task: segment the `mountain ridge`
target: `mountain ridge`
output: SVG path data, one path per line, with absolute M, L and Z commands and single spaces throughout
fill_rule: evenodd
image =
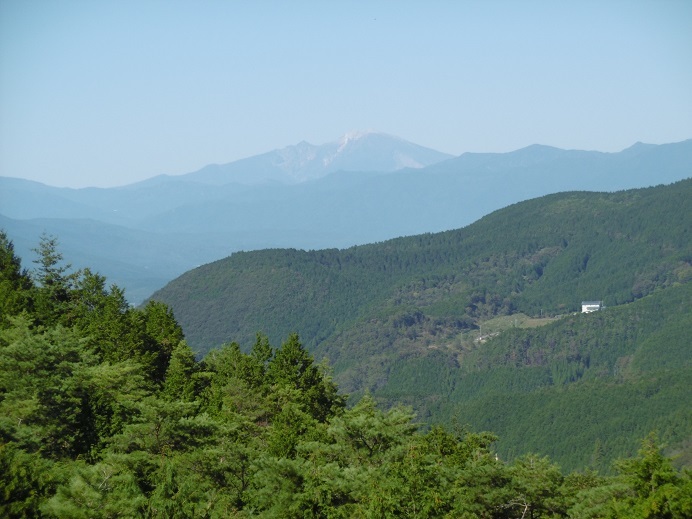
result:
M 117 188 L 54 188 L 25 180 L 0 177 L 0 213 L 14 221 L 43 219 L 34 237 L 16 238 L 18 250 L 24 257 L 33 257 L 30 248 L 36 244 L 42 231 L 58 235 L 68 219 L 74 228 L 87 218 L 104 224 L 99 241 L 101 257 L 92 257 L 91 267 L 122 284 L 135 304 L 163 285 L 156 283 L 140 284 L 149 277 L 152 264 L 133 258 L 117 266 L 109 258 L 123 255 L 110 244 L 107 236 L 118 226 L 117 234 L 131 230 L 133 243 L 139 243 L 139 230 L 157 236 L 155 241 L 175 243 L 176 235 L 187 258 L 181 258 L 173 277 L 201 263 L 207 263 L 220 257 L 211 252 L 222 250 L 225 254 L 255 248 L 292 247 L 305 249 L 342 248 L 394 238 L 458 228 L 468 224 L 497 209 L 519 201 L 556 192 L 573 191 L 611 191 L 673 182 L 692 175 L 692 141 L 662 145 L 645 145 L 614 154 L 553 148 L 537 145 L 505 154 L 462 154 L 422 168 L 405 168 L 390 172 L 375 171 L 378 156 L 386 156 L 391 163 L 398 160 L 386 146 L 378 147 L 381 134 L 370 133 L 347 144 L 374 145 L 373 162 L 367 171 L 337 170 L 315 179 L 289 184 L 275 181 L 246 186 L 238 182 L 219 185 L 201 183 L 190 177 L 153 177 L 147 181 Z M 92 245 L 75 241 L 64 251 L 67 258 L 80 258 Z M 215 240 L 215 247 L 201 247 L 208 254 L 202 257 L 194 250 L 200 240 L 194 235 Z M 398 138 L 386 137 L 386 142 L 400 143 Z M 255 174 L 248 168 L 243 174 L 251 178 Z M 369 154 L 360 149 L 361 157 Z
M 657 270 L 637 272 L 636 261 L 654 265 L 660 261 L 656 246 L 683 255 L 674 260 L 684 262 L 684 252 L 691 249 L 685 233 L 684 218 L 662 232 L 655 231 L 644 215 L 668 215 L 671 219 L 690 205 L 687 196 L 692 188 L 692 178 L 670 185 L 611 193 L 579 192 L 558 193 L 517 203 L 491 213 L 465 227 L 447 231 L 404 237 L 342 249 L 300 250 L 290 248 L 239 252 L 186 273 L 152 296 L 161 297 L 176 285 L 188 286 L 188 281 L 208 272 L 221 275 L 225 264 L 235 281 L 242 282 L 241 272 L 272 266 L 272 275 L 284 268 L 303 279 L 302 267 L 313 275 L 315 268 L 326 273 L 330 270 L 352 289 L 355 283 L 364 283 L 359 290 L 368 290 L 380 285 L 385 286 L 402 276 L 402 282 L 439 271 L 435 276 L 447 276 L 447 272 L 485 272 L 478 265 L 492 264 L 491 270 L 514 272 L 517 280 L 505 285 L 490 282 L 501 298 L 495 305 L 499 308 L 506 303 L 501 300 L 511 296 L 516 309 L 537 315 L 536 300 L 542 299 L 546 313 L 556 313 L 579 310 L 577 301 L 597 298 L 600 275 L 619 279 L 618 284 L 610 283 L 605 303 L 616 305 L 636 299 L 667 278 L 661 273 L 655 274 L 657 281 L 647 280 Z M 204 346 L 194 334 L 188 335 L 195 349 Z M 247 329 L 243 340 L 253 337 L 256 330 Z M 472 288 L 457 280 L 466 295 Z M 556 285 L 552 290 L 544 291 L 545 283 Z M 361 275 L 374 276 L 369 282 L 363 282 Z M 517 292 L 512 283 L 523 286 L 522 293 Z M 225 333 L 212 340 L 217 343 L 225 338 Z M 314 305 L 308 305 L 304 309 L 308 316 Z M 267 290 L 272 290 L 272 284 L 265 280 Z M 491 252 L 502 258 L 493 260 Z M 289 332 L 281 329 L 277 337 Z M 224 297 L 222 292 L 215 292 L 216 297 Z M 373 297 L 367 296 L 365 300 L 373 303 Z M 337 279 L 328 276 L 321 281 Z M 194 298 L 206 296 L 201 292 Z M 661 204 L 667 205 L 664 213 Z
M 389 172 L 406 167 L 422 168 L 453 156 L 409 142 L 401 138 L 369 130 L 346 133 L 337 140 L 321 145 L 314 145 L 305 141 L 226 164 L 206 166 L 200 170 L 180 176 L 184 180 L 216 185 L 222 185 L 233 182 L 254 185 L 270 182 L 291 183 L 298 183 L 321 178 L 331 173 L 342 170 L 358 171 L 367 170 Z

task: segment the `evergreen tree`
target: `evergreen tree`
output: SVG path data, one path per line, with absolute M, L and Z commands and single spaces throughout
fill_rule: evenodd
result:
M 121 517 L 141 517 L 145 515 L 147 501 L 137 484 L 135 476 L 125 467 L 111 460 L 90 465 L 79 461 L 71 465 L 69 479 L 65 484 L 58 487 L 55 495 L 45 502 L 41 509 L 47 516 L 63 519 L 93 518 L 106 519 L 113 519 Z
M 173 350 L 172 356 L 166 372 L 162 393 L 162 397 L 172 400 L 193 401 L 199 394 L 198 384 L 195 376 L 198 370 L 198 365 L 195 360 L 193 353 L 184 341 L 181 341 Z
M 70 293 L 74 286 L 78 273 L 70 273 L 71 265 L 64 263 L 62 253 L 58 250 L 58 238 L 45 234 L 41 236 L 39 246 L 33 250 L 37 253 L 38 257 L 34 262 L 37 266 L 33 273 L 37 287 L 34 299 L 35 313 L 38 322 L 45 325 L 53 325 L 61 322 L 68 312 L 70 299 Z
M 676 519 L 680 519 L 692 516 L 692 474 L 688 472 L 681 476 L 673 467 L 670 459 L 663 456 L 656 434 L 652 433 L 643 440 L 638 457 L 618 462 L 617 467 L 624 480 L 631 490 L 630 495 L 613 506 L 621 513 L 626 512 L 630 517 Z
M 21 267 L 21 260 L 14 252 L 14 246 L 4 231 L 0 229 L 0 328 L 9 327 L 9 317 L 19 314 L 22 310 L 31 311 L 31 295 L 33 284 L 28 272 Z
M 40 507 L 44 504 L 45 496 L 52 494 L 58 483 L 53 473 L 54 464 L 35 452 L 29 453 L 23 450 L 14 442 L 7 443 L 3 440 L 0 444 L 0 516 L 8 518 L 41 517 Z
M 4 517 L 275 517 L 280 518 L 437 517 L 510 519 L 683 518 L 692 517 L 692 480 L 690 473 L 677 471 L 653 434 L 645 439 L 637 457 L 617 463 L 618 475 L 607 477 L 593 471 L 564 475 L 548 457 L 523 455 L 506 464 L 490 450 L 497 438 L 493 433 L 474 433 L 462 428 L 451 432 L 438 425 L 422 432 L 408 408 L 396 406 L 383 410 L 369 394 L 348 409 L 324 366 L 317 366 L 296 335 L 291 335 L 275 353 L 265 335 L 258 335 L 250 353 L 243 353 L 237 343 L 228 344 L 197 362 L 169 308 L 154 302 L 141 309 L 130 308 L 119 287 L 106 288 L 105 278 L 86 269 L 73 276 L 61 269 L 54 241 L 45 244 L 45 266 L 35 288 L 12 251 L 11 243 L 0 234 L 0 299 L 8 310 L 0 327 L 0 514 Z M 599 457 L 604 445 L 590 443 L 583 450 Z M 519 340 L 516 347 L 526 355 L 531 345 Z M 37 312 L 33 302 L 41 292 L 41 305 Z M 647 398 L 655 393 L 647 377 Z M 15 299 L 8 297 L 10 289 L 22 295 Z M 679 305 L 688 303 L 682 291 Z
M 329 416 L 345 406 L 344 398 L 338 394 L 335 384 L 321 373 L 310 354 L 304 349 L 297 334 L 291 334 L 288 338 L 276 352 L 267 369 L 267 375 L 272 384 L 289 387 L 297 390 L 296 394 L 308 413 L 318 421 L 323 421 Z

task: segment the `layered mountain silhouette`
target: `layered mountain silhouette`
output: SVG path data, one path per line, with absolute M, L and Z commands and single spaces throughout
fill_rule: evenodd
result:
M 311 249 L 340 248 L 397 237 L 460 228 L 497 209 L 533 197 L 568 190 L 610 191 L 668 183 L 689 177 L 692 171 L 692 140 L 666 145 L 637 144 L 619 153 L 567 150 L 535 145 L 509 153 L 487 154 L 466 153 L 456 158 L 386 134 L 362 131 L 321 146 L 302 143 L 224 165 L 212 165 L 186 175 L 154 177 L 142 182 L 115 188 L 68 189 L 0 176 L 0 221 L 21 256 L 29 259 L 42 231 L 58 236 L 65 257 L 77 267 L 89 265 L 126 290 L 129 300 L 136 304 L 174 277 L 198 265 L 227 256 L 235 251 L 279 247 Z
M 347 133 L 337 141 L 321 145 L 313 145 L 304 141 L 299 144 L 223 165 L 210 165 L 196 172 L 181 176 L 184 180 L 206 184 L 221 185 L 232 183 L 255 185 L 269 182 L 288 183 L 297 183 L 320 178 L 337 171 L 368 171 L 389 172 L 407 168 L 422 168 L 452 157 L 453 156 L 417 145 L 396 137 L 372 131 Z

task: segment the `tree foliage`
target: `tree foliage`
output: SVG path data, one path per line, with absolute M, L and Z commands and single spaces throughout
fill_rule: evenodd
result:
M 180 318 L 191 346 L 205 353 L 230 337 L 249 343 L 260 328 L 276 343 L 297 329 L 311 351 L 330 352 L 345 330 L 375 348 L 368 322 L 392 335 L 407 335 L 413 326 L 419 331 L 453 333 L 495 316 L 521 312 L 532 316 L 564 314 L 579 310 L 581 300 L 603 299 L 607 307 L 624 304 L 691 278 L 689 229 L 692 210 L 692 178 L 672 185 L 610 193 L 561 193 L 527 201 L 499 210 L 464 228 L 439 233 L 418 235 L 344 249 L 313 250 L 271 249 L 238 253 L 185 274 L 151 297 L 169 304 Z
M 497 436 L 488 432 L 470 432 L 469 428 L 421 427 L 411 409 L 400 405 L 383 407 L 368 393 L 349 408 L 324 364 L 317 364 L 295 333 L 276 348 L 260 333 L 245 354 L 237 343 L 226 344 L 200 361 L 194 356 L 170 310 L 158 302 L 137 310 L 125 305 L 122 291 L 88 270 L 71 273 L 58 267 L 61 291 L 48 293 L 43 282 L 29 278 L 14 259 L 10 242 L 2 242 L 3 276 L 20 295 L 7 305 L 0 331 L 0 514 L 4 517 L 292 517 L 605 518 L 617 517 L 684 518 L 692 514 L 692 482 L 689 472 L 679 471 L 663 453 L 657 437 L 647 436 L 637 456 L 618 462 L 613 476 L 591 472 L 565 474 L 547 457 L 527 452 L 504 461 L 496 452 Z
M 318 363 L 327 359 L 339 388 L 356 400 L 368 392 L 382 405 L 408 404 L 427 422 L 451 424 L 457 414 L 475 428 L 495 430 L 502 439 L 496 448 L 508 460 L 528 450 L 550 457 L 569 470 L 590 466 L 608 471 L 613 458 L 635 455 L 638 440 L 653 429 L 690 464 L 691 415 L 686 402 L 692 398 L 688 331 L 692 325 L 691 294 L 692 260 L 692 178 L 672 185 L 609 193 L 560 193 L 517 204 L 492 213 L 463 229 L 406 237 L 340 250 L 266 250 L 242 252 L 186 273 L 152 297 L 174 307 L 192 348 L 202 354 L 231 339 L 247 351 L 258 329 L 275 345 L 300 329 L 302 343 Z M 588 315 L 577 315 L 582 300 L 603 299 L 606 310 Z M 516 318 L 536 328 L 528 329 L 519 324 L 493 328 L 495 322 L 516 322 Z

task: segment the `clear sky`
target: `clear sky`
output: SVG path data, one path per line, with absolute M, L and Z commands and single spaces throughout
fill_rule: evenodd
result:
M 692 0 L 514 1 L 312 1 L 0 0 L 0 174 L 70 187 L 123 185 L 163 173 L 180 174 L 194 171 L 210 163 L 225 163 L 306 140 L 317 145 L 335 140 L 348 131 L 374 129 L 455 155 L 468 151 L 511 151 L 537 142 L 564 148 L 619 151 L 639 141 L 659 144 L 692 138 Z

